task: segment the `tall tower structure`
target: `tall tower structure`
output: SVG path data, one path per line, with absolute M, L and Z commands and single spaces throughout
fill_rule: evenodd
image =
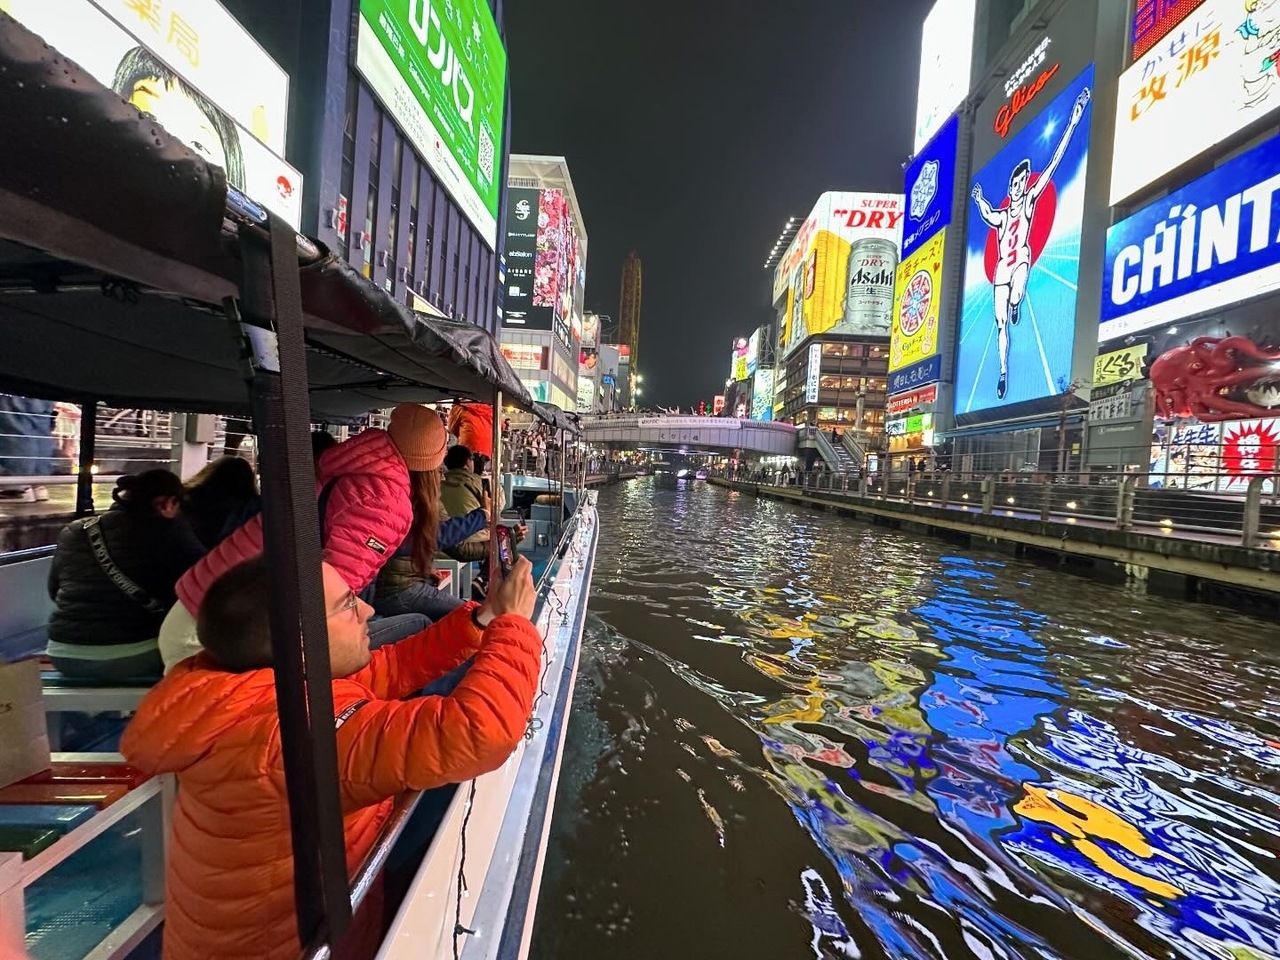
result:
M 623 264 L 619 311 L 619 343 L 627 345 L 630 349 L 630 370 L 636 371 L 642 300 L 642 271 L 641 260 L 636 252 L 632 251 Z

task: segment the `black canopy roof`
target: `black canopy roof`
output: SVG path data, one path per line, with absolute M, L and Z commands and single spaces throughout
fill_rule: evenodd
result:
M 245 415 L 250 412 L 241 339 L 221 308 L 224 299 L 237 296 L 241 266 L 232 208 L 257 221 L 252 204 L 229 194 L 223 174 L 11 18 L 0 13 L 0 126 L 6 141 L 0 152 L 0 391 L 67 400 L 98 400 L 112 405 Z M 492 337 L 476 325 L 431 319 L 398 302 L 317 243 L 303 243 L 302 294 L 309 354 L 308 364 L 313 418 L 337 423 L 403 401 L 427 402 L 456 397 L 486 401 L 499 389 L 516 405 L 532 410 L 533 403 Z

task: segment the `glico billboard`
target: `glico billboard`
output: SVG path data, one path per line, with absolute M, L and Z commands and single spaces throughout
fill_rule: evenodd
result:
M 889 336 L 895 274 L 898 263 L 905 203 L 900 194 L 826 193 L 821 197 L 775 271 L 775 290 L 787 300 L 780 341 L 783 351 L 788 354 L 809 336 L 832 332 L 885 337 Z
M 965 255 L 965 282 L 957 349 L 955 411 L 959 415 L 1046 397 L 1065 391 L 1072 372 L 1076 318 L 1076 300 L 1088 154 L 1094 69 L 1091 64 L 1010 139 L 1006 147 L 975 175 L 972 186 Z

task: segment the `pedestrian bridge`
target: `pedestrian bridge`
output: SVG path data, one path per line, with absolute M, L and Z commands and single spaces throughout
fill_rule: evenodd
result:
M 763 456 L 794 456 L 796 452 L 796 428 L 791 424 L 707 417 L 652 416 L 616 414 L 603 417 L 583 418 L 581 423 L 585 441 L 595 444 L 621 448 L 683 448 L 729 452 L 740 450 Z

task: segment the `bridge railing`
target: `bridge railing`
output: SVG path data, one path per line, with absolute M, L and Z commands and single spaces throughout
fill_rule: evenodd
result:
M 958 477 L 948 473 L 919 473 L 906 476 L 865 475 L 820 471 L 795 475 L 789 483 L 814 494 L 856 500 L 923 505 L 981 516 L 1010 517 L 1069 525 L 1096 526 L 1240 545 L 1249 548 L 1280 550 L 1280 476 L 1216 477 L 1221 486 L 1245 484 L 1239 493 L 1216 493 L 1146 486 L 1147 477 L 1106 475 L 1093 482 L 1082 482 L 1081 474 L 1039 474 L 1018 479 L 997 475 Z M 751 473 L 731 479 L 753 480 Z M 779 478 L 771 474 L 765 482 L 777 483 Z

